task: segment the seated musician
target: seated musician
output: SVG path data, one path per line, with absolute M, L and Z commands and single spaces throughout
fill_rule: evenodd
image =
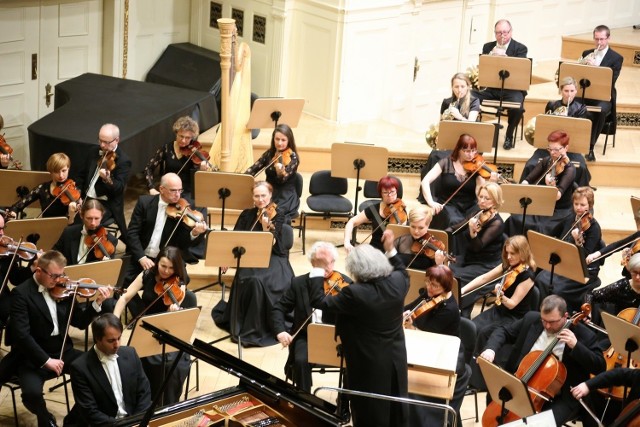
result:
M 577 416 L 581 409 L 579 403 L 571 395 L 570 388 L 588 379 L 590 373 L 597 374 L 605 370 L 605 362 L 594 332 L 581 323 L 572 324 L 564 299 L 556 295 L 550 295 L 543 300 L 539 312 L 531 311 L 521 319 L 498 328 L 491 335 L 480 357 L 492 362 L 500 355 L 499 362 L 503 363 L 506 370 L 514 374 L 518 368 L 527 370 L 529 366 L 522 366 L 521 362 L 525 356 L 534 351 L 551 350 L 550 357 L 566 366 L 566 379 L 552 401 L 543 404 L 541 410 L 552 410 L 556 425 L 561 425 Z M 514 345 L 506 361 L 502 356 L 501 348 L 506 344 Z M 496 417 L 500 411 L 499 402 L 494 402 L 497 406 Z M 490 409 L 486 417 L 492 417 Z
M 45 218 L 63 216 L 68 218 L 68 224 L 73 223 L 79 207 L 82 201 L 79 197 L 79 193 L 75 194 L 77 190 L 73 181 L 68 179 L 71 163 L 69 157 L 63 153 L 54 153 L 47 159 L 46 168 L 50 175 L 52 180 L 41 184 L 34 188 L 24 197 L 9 208 L 9 217 L 14 218 L 28 206 L 39 200 L 42 210 L 41 216 Z
M 184 116 L 177 119 L 173 126 L 173 131 L 176 135 L 174 141 L 161 146 L 147 164 L 143 172 L 145 176 L 150 195 L 158 195 L 159 191 L 154 188 L 154 171 L 159 168 L 161 176 L 167 173 L 176 173 L 182 180 L 184 192 L 184 196 L 192 198 L 193 183 L 192 182 L 194 173 L 198 170 L 208 170 L 208 162 L 202 161 L 192 151 L 193 142 L 197 143 L 197 139 L 199 132 L 199 127 L 197 122 L 188 116 Z
M 306 330 L 308 323 L 335 323 L 335 317 L 332 313 L 313 310 L 309 304 L 309 288 L 311 281 L 323 279 L 326 285 L 326 289 L 332 294 L 340 291 L 342 287 L 353 282 L 349 277 L 334 270 L 334 264 L 338 254 L 336 248 L 331 243 L 319 242 L 314 243 L 309 254 L 309 259 L 313 268 L 310 273 L 292 278 L 290 286 L 273 308 L 272 313 L 275 334 L 278 341 L 284 346 L 289 346 L 289 357 L 286 363 L 285 370 L 287 376 L 292 378 L 295 385 L 301 389 L 311 393 L 312 380 L 311 367 L 308 362 L 307 334 Z M 285 320 L 286 316 L 293 311 L 294 321 L 291 329 L 287 330 Z M 336 284 L 336 289 L 330 289 Z
M 168 246 L 160 250 L 152 267 L 140 273 L 118 300 L 113 312 L 116 316 L 120 317 L 130 301 L 142 290 L 142 301 L 145 308 L 137 316 L 154 314 L 196 307 L 198 302 L 195 294 L 186 288 L 189 278 L 186 272 L 186 267 L 178 247 Z M 167 373 L 178 352 L 167 353 L 167 363 L 163 364 L 162 355 L 151 356 L 142 358 L 142 364 L 151 386 L 152 396 L 158 392 Z M 189 355 L 184 353 L 172 377 L 168 377 L 168 384 L 163 395 L 163 405 L 179 402 L 183 386 L 189 371 L 190 365 Z
M 111 425 L 116 419 L 146 411 L 151 404 L 151 396 L 149 382 L 143 370 L 141 362 L 134 348 L 120 345 L 123 328 L 120 318 L 110 313 L 106 313 L 96 318 L 91 325 L 92 332 L 95 344 L 88 351 L 77 358 L 71 366 L 71 383 L 74 395 L 75 405 L 64 421 L 64 426 Z
M 614 253 L 622 250 L 622 264 L 625 265 L 634 254 L 640 252 L 640 230 L 639 230 L 624 238 L 610 244 L 590 254 L 586 258 L 586 263 L 590 264 L 596 260 L 601 259 L 605 259 Z M 629 270 L 623 266 L 621 275 L 630 279 Z
M 585 105 L 575 99 L 577 91 L 578 85 L 574 78 L 569 76 L 562 79 L 559 84 L 559 90 L 562 97 L 560 100 L 550 101 L 546 104 L 545 110 L 545 114 L 557 115 L 578 118 L 587 118 L 587 111 Z
M 425 276 L 425 287 L 420 290 L 421 295 L 413 302 L 405 306 L 404 319 L 405 328 L 411 328 L 433 333 L 455 336 L 459 336 L 460 314 L 456 300 L 452 292 L 454 278 L 452 272 L 447 266 L 438 265 L 427 268 Z M 461 406 L 471 373 L 464 360 L 464 346 L 460 344 L 456 369 L 457 378 L 453 396 L 449 403 L 460 417 L 459 411 Z M 431 426 L 443 423 L 443 411 L 411 405 L 409 410 L 411 426 Z M 424 400 L 424 397 L 416 395 L 409 395 L 413 398 Z M 437 403 L 444 403 L 446 402 L 435 399 L 428 399 Z
M 411 210 L 408 216 L 409 226 L 409 233 L 394 239 L 394 246 L 398 252 L 398 256 L 408 268 L 419 270 L 425 270 L 434 265 L 442 265 L 447 257 L 444 251 L 435 246 L 443 243 L 438 240 L 428 233 L 430 224 L 433 216 L 433 211 L 430 207 L 422 205 Z
M 452 224 L 457 224 L 463 222 L 468 214 L 475 214 L 478 210 L 476 199 L 481 187 L 485 184 L 485 179 L 477 173 L 471 175 L 476 169 L 476 165 L 471 163 L 478 153 L 476 140 L 468 134 L 462 134 L 459 138 L 451 155 L 438 161 L 425 176 L 421 183 L 422 193 L 427 204 L 434 209 L 435 215 L 431 227 L 444 230 Z M 437 195 L 432 193 L 431 184 L 439 178 L 440 183 Z M 492 181 L 497 179 L 497 173 L 494 179 L 492 173 Z
M 379 179 L 377 189 L 382 202 L 373 204 L 350 219 L 345 226 L 344 237 L 344 246 L 348 253 L 354 248 L 351 242 L 354 227 L 367 223 L 371 223 L 372 230 L 370 244 L 383 252 L 383 246 L 381 240 L 384 229 L 387 224 L 393 224 L 406 225 L 406 208 L 403 202 L 398 196 L 400 190 L 401 184 L 396 177 L 386 176 Z
M 501 251 L 504 241 L 504 222 L 499 214 L 499 210 L 503 202 L 502 189 L 497 183 L 489 182 L 482 186 L 477 196 L 478 211 L 462 224 L 457 224 L 451 227 L 452 231 L 456 257 L 456 263 L 450 266 L 462 286 L 484 273 L 495 267 L 501 260 Z
M 71 363 L 83 353 L 74 348 L 72 341 L 68 336 L 68 324 L 84 330 L 98 314 L 103 301 L 110 296 L 110 289 L 105 287 L 98 288 L 97 297 L 92 304 L 76 306 L 72 314 L 71 307 L 76 295 L 72 293 L 65 295 L 63 287 L 58 286 L 64 279 L 64 269 L 67 261 L 61 253 L 52 250 L 46 252 L 39 258 L 33 277 L 12 290 L 11 297 L 11 308 L 7 340 L 11 342 L 11 351 L 0 361 L 0 381 L 4 383 L 13 375 L 17 375 L 22 392 L 22 399 L 25 407 L 37 416 L 38 426 L 57 426 L 55 418 L 48 410 L 43 394 L 43 386 L 45 381 L 69 372 Z
M 118 146 L 120 139 L 120 130 L 115 124 L 105 124 L 100 129 L 98 137 L 99 144 L 91 149 L 77 175 L 77 185 L 86 199 L 100 199 L 105 208 L 104 222 L 113 217 L 121 234 L 121 240 L 128 245 L 126 223 L 124 215 L 124 193 L 131 167 L 131 161 L 127 154 Z
M 602 232 L 599 224 L 592 214 L 594 202 L 594 194 L 591 187 L 580 187 L 573 192 L 573 208 L 574 214 L 567 217 L 552 230 L 549 235 L 576 245 L 582 248 L 581 253 L 588 254 L 596 251 L 601 245 Z M 578 282 L 556 274 L 551 281 L 550 272 L 546 270 L 540 272 L 536 277 L 535 281 L 538 285 L 543 295 L 554 293 L 564 298 L 570 311 L 579 311 L 587 292 L 600 286 L 601 282 L 598 276 L 600 268 L 600 263 L 596 262 L 589 265 L 587 269 L 589 279 L 587 283 Z
M 300 201 L 295 187 L 296 175 L 299 164 L 299 156 L 297 152 L 293 131 L 288 125 L 281 123 L 273 130 L 270 147 L 252 166 L 247 169 L 246 173 L 256 176 L 264 168 L 267 182 L 273 187 L 273 200 L 282 211 L 285 216 L 285 221 L 290 224 L 292 219 L 297 217 Z
M 240 336 L 242 345 L 251 346 L 266 346 L 276 344 L 272 321 L 272 313 L 273 307 L 291 285 L 294 273 L 289 261 L 289 249 L 287 241 L 292 239 L 292 230 L 285 222 L 285 216 L 282 210 L 272 202 L 272 187 L 267 181 L 259 181 L 254 184 L 253 193 L 254 207 L 242 211 L 234 227 L 234 231 L 263 231 L 272 233 L 273 239 L 268 268 L 253 268 L 241 267 L 236 273 L 235 284 L 231 289 L 228 303 L 221 301 L 211 312 L 217 326 L 231 331 L 233 337 Z M 239 330 L 233 330 L 233 322 L 240 326 Z
M 469 121 L 476 122 L 480 111 L 480 104 L 478 99 L 470 93 L 472 85 L 468 76 L 464 73 L 455 73 L 451 80 L 451 84 L 452 94 L 450 98 L 445 98 L 442 102 L 440 112 L 441 116 L 441 120 L 448 120 Z
M 72 265 L 88 263 L 106 259 L 111 259 L 115 252 L 115 248 L 118 242 L 114 236 L 107 232 L 105 228 L 101 226 L 104 212 L 104 208 L 99 200 L 91 199 L 84 202 L 79 213 L 83 224 L 75 224 L 65 228 L 57 242 L 54 244 L 53 249 L 60 251 L 68 261 L 68 265 Z M 107 253 L 103 252 L 102 248 L 106 249 Z
M 538 162 L 531 172 L 522 180 L 521 184 L 551 186 L 557 188 L 556 203 L 552 217 L 545 216 L 527 215 L 525 231 L 532 230 L 547 234 L 571 212 L 573 187 L 576 173 L 575 167 L 568 157 L 567 152 L 569 148 L 570 136 L 562 130 L 557 130 L 550 133 L 547 139 L 550 156 L 542 161 Z M 523 233 L 522 227 L 523 221 L 523 216 L 519 214 L 512 214 L 505 223 L 507 235 L 511 236 Z

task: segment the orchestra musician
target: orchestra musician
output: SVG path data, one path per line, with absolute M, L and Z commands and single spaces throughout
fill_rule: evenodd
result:
M 72 341 L 68 338 L 68 324 L 83 330 L 100 313 L 102 302 L 110 296 L 111 290 L 106 287 L 97 288 L 97 298 L 90 304 L 78 305 L 70 312 L 76 295 L 72 292 L 69 297 L 57 301 L 50 295 L 64 278 L 64 269 L 67 261 L 62 254 L 56 251 L 50 250 L 41 255 L 33 276 L 25 282 L 13 289 L 11 296 L 11 309 L 8 332 L 11 343 L 11 352 L 0 361 L 0 380 L 4 382 L 16 373 L 21 387 L 24 406 L 38 418 L 38 426 L 57 426 L 55 418 L 48 410 L 43 395 L 44 382 L 68 372 L 71 364 L 82 352 L 74 348 Z
M 545 114 L 558 115 L 577 118 L 587 118 L 587 111 L 585 105 L 575 99 L 577 92 L 578 85 L 573 77 L 568 76 L 562 79 L 559 84 L 559 89 L 561 96 L 561 100 L 552 101 L 548 101 L 545 108 Z
M 516 102 L 521 104 L 521 108 L 512 108 L 508 109 L 508 125 L 503 148 L 508 150 L 514 147 L 514 134 L 518 124 L 521 120 L 523 113 L 522 104 L 527 92 L 515 90 L 506 90 L 502 91 L 498 88 L 484 88 L 480 90 L 474 90 L 472 94 L 482 102 L 484 100 L 499 100 L 501 93 L 503 101 Z M 494 29 L 496 41 L 484 44 L 482 50 L 482 55 L 490 55 L 514 57 L 526 58 L 528 50 L 526 46 L 512 39 L 512 26 L 508 20 L 502 19 L 496 22 Z
M 353 284 L 344 288 L 336 296 L 326 296 L 322 284 L 318 282 L 311 282 L 310 299 L 312 307 L 333 311 L 337 314 L 336 331 L 341 339 L 347 374 L 346 385 L 349 389 L 393 396 L 406 397 L 408 392 L 407 357 L 402 318 L 404 300 L 409 288 L 408 276 L 393 246 L 393 233 L 388 230 L 383 233 L 383 244 L 387 255 L 367 244 L 362 244 L 354 248 L 346 258 L 346 269 L 354 280 Z M 373 401 L 367 398 L 352 396 L 350 400 L 354 426 L 408 426 L 407 411 L 405 405 L 379 400 Z
M 472 85 L 468 76 L 464 73 L 455 73 L 451 80 L 452 96 L 443 100 L 440 111 L 441 116 L 441 120 L 450 120 L 467 121 L 476 122 L 480 111 L 480 104 L 478 99 L 470 93 Z
M 131 160 L 123 149 L 119 149 L 120 129 L 115 124 L 104 124 L 100 129 L 98 138 L 99 144 L 89 150 L 85 162 L 81 167 L 77 176 L 77 185 L 86 199 L 99 199 L 105 208 L 105 213 L 103 217 L 103 222 L 113 218 L 120 232 L 120 239 L 128 246 L 126 223 L 124 213 L 124 193 L 131 167 Z
M 142 290 L 141 298 L 145 309 L 139 313 L 133 313 L 137 316 L 146 315 L 197 307 L 197 299 L 194 293 L 186 288 L 189 278 L 186 272 L 186 267 L 178 248 L 171 246 L 166 246 L 158 252 L 154 265 L 149 269 L 140 272 L 136 278 L 129 286 L 124 294 L 118 299 L 113 312 L 119 318 L 131 300 Z M 177 358 L 178 352 L 171 352 L 166 354 L 166 364 L 162 359 L 162 355 L 151 356 L 142 358 L 142 365 L 149 380 L 152 394 L 155 396 L 160 389 L 173 361 Z M 163 405 L 178 403 L 190 366 L 189 354 L 184 353 L 174 373 L 168 380 L 163 396 Z
M 308 362 L 307 333 L 307 323 L 322 323 L 335 324 L 335 315 L 327 311 L 313 310 L 309 303 L 309 289 L 313 280 L 320 281 L 327 285 L 324 289 L 332 294 L 340 292 L 341 288 L 352 283 L 351 279 L 345 275 L 334 270 L 334 265 L 338 255 L 335 245 L 325 242 L 319 241 L 314 243 L 308 256 L 312 268 L 310 273 L 294 277 L 290 286 L 273 308 L 272 313 L 275 334 L 278 341 L 284 346 L 289 347 L 289 357 L 285 366 L 285 371 L 297 387 L 311 393 L 312 380 L 311 367 Z M 293 311 L 293 326 L 288 330 L 285 323 L 286 316 Z
M 159 191 L 154 188 L 154 171 L 159 168 L 161 176 L 169 172 L 176 173 L 182 180 L 185 197 L 192 197 L 193 179 L 193 174 L 198 170 L 208 170 L 207 162 L 201 160 L 194 154 L 191 151 L 192 144 L 196 141 L 199 134 L 199 127 L 197 122 L 188 116 L 184 116 L 177 119 L 173 126 L 173 131 L 175 134 L 175 140 L 160 147 L 149 161 L 144 169 L 144 173 L 149 191 L 150 195 L 158 195 Z
M 406 225 L 406 208 L 399 196 L 401 185 L 400 181 L 396 178 L 391 176 L 384 176 L 378 182 L 377 189 L 378 193 L 382 200 L 378 203 L 374 203 L 350 219 L 345 226 L 344 237 L 344 247 L 349 253 L 353 248 L 351 241 L 354 227 L 370 222 L 373 230 L 371 234 L 370 245 L 382 251 L 383 247 L 381 240 L 386 225 L 390 223 L 402 225 Z
M 561 425 L 577 416 L 580 410 L 580 405 L 571 395 L 570 388 L 587 380 L 590 373 L 597 374 L 605 370 L 605 362 L 594 332 L 582 323 L 570 323 L 566 303 L 562 297 L 555 295 L 549 295 L 542 301 L 540 312 L 530 311 L 521 319 L 497 328 L 491 335 L 480 357 L 494 363 L 497 355 L 502 356 L 501 350 L 505 344 L 512 344 L 513 346 L 505 365 L 507 371 L 514 373 L 524 357 L 533 351 L 544 350 L 558 339 L 552 350 L 552 356 L 566 366 L 566 378 L 559 393 L 553 399 L 542 406 L 542 410 L 552 410 L 556 425 Z M 565 327 L 568 322 L 570 327 Z M 554 374 L 550 374 L 552 380 Z
M 240 334 L 242 346 L 269 346 L 277 343 L 273 329 L 272 312 L 274 306 L 290 286 L 295 273 L 289 262 L 289 244 L 292 240 L 292 229 L 285 222 L 285 214 L 272 200 L 272 185 L 265 181 L 258 181 L 254 184 L 253 193 L 254 207 L 242 211 L 234 227 L 234 231 L 263 231 L 272 233 L 274 238 L 268 268 L 253 268 L 241 267 L 236 273 L 235 284 L 231 289 L 228 303 L 221 301 L 211 312 L 217 326 L 228 331 L 233 318 L 241 328 L 231 334 Z
M 567 156 L 570 139 L 569 135 L 560 129 L 550 133 L 547 139 L 550 156 L 539 162 L 522 181 L 521 184 L 542 185 L 551 186 L 557 188 L 556 202 L 553 215 L 549 217 L 545 216 L 527 215 L 525 231 L 532 230 L 547 234 L 560 222 L 571 213 L 573 188 L 576 174 L 576 168 Z M 522 226 L 523 218 L 521 214 L 512 214 L 505 223 L 507 235 L 523 234 Z
M 41 184 L 33 189 L 23 198 L 9 208 L 8 217 L 15 218 L 28 206 L 39 200 L 42 210 L 41 216 L 46 218 L 63 216 L 68 218 L 68 224 L 73 223 L 79 207 L 82 201 L 79 197 L 75 200 L 71 197 L 67 197 L 66 204 L 63 201 L 66 189 L 72 191 L 70 186 L 66 185 L 74 183 L 68 177 L 71 163 L 69 157 L 63 153 L 54 153 L 48 159 L 46 165 L 47 170 L 50 174 L 52 180 Z
M 433 217 L 433 210 L 427 206 L 421 205 L 412 209 L 408 215 L 409 227 L 409 234 L 405 234 L 394 239 L 394 246 L 398 253 L 397 255 L 406 267 L 418 270 L 425 270 L 434 265 L 442 265 L 447 258 L 445 252 L 437 247 L 436 244 L 441 243 L 439 240 L 435 241 L 430 240 L 429 226 Z
M 640 249 L 640 244 L 637 243 L 640 241 L 640 230 L 639 230 L 624 238 L 605 246 L 599 250 L 592 253 L 587 256 L 586 261 L 587 264 L 591 264 L 595 259 L 605 259 L 614 253 L 622 249 L 622 264 L 627 260 Z M 630 279 L 628 268 L 622 268 L 622 275 Z
M 104 214 L 104 208 L 98 199 L 88 199 L 82 206 L 80 212 L 81 224 L 76 224 L 66 227 L 57 241 L 52 248 L 61 252 L 68 261 L 68 265 L 81 264 L 113 258 L 113 253 L 104 255 L 100 250 L 99 256 L 96 256 L 95 243 L 87 244 L 87 237 L 90 239 L 100 231 L 100 235 L 105 235 L 106 241 L 101 246 L 115 249 L 118 242 L 115 236 L 107 232 L 105 228 L 100 225 Z
M 295 188 L 296 175 L 299 164 L 299 158 L 292 129 L 286 124 L 280 123 L 273 131 L 270 148 L 266 151 L 262 155 L 245 173 L 255 176 L 261 171 L 265 169 L 266 181 L 273 187 L 273 200 L 282 211 L 288 224 L 290 224 L 292 219 L 297 217 L 300 201 Z

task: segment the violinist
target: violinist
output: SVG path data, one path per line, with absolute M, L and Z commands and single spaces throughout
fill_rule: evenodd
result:
M 290 286 L 273 308 L 272 313 L 274 332 L 278 341 L 284 346 L 289 347 L 289 357 L 284 368 L 288 377 L 292 378 L 294 385 L 310 393 L 312 384 L 311 367 L 308 362 L 307 334 L 306 330 L 309 323 L 322 323 L 335 324 L 335 316 L 330 312 L 318 310 L 313 311 L 309 303 L 309 288 L 313 280 L 323 281 L 331 289 L 335 281 L 336 288 L 334 292 L 339 292 L 343 286 L 351 284 L 352 280 L 345 275 L 334 270 L 335 261 L 338 256 L 335 246 L 329 243 L 321 241 L 314 243 L 308 256 L 312 268 L 310 273 L 294 277 Z M 293 311 L 294 318 L 291 329 L 286 328 L 285 317 Z
M 11 352 L 0 361 L 0 380 L 7 381 L 7 375 L 17 374 L 21 388 L 24 406 L 37 417 L 39 426 L 56 425 L 54 416 L 48 411 L 43 394 L 44 382 L 68 372 L 72 361 L 83 353 L 74 348 L 71 340 L 66 338 L 68 324 L 84 330 L 101 311 L 103 301 L 110 296 L 110 289 L 106 287 L 98 287 L 96 299 L 90 304 L 75 305 L 71 319 L 71 307 L 74 296 L 56 302 L 48 293 L 56 287 L 64 276 L 65 258 L 61 253 L 52 250 L 46 252 L 39 258 L 37 267 L 32 277 L 14 289 L 11 295 L 12 304 L 8 332 L 12 341 Z
M 452 224 L 462 223 L 468 213 L 477 211 L 476 197 L 480 189 L 485 183 L 485 179 L 478 173 L 468 173 L 464 166 L 464 162 L 471 162 L 478 153 L 476 140 L 468 134 L 461 134 L 454 149 L 449 157 L 443 158 L 428 171 L 421 183 L 422 193 L 427 204 L 434 209 L 435 215 L 432 227 L 438 229 L 445 229 Z M 491 173 L 491 180 L 495 182 L 498 178 L 497 173 Z M 438 189 L 432 194 L 432 184 Z M 439 185 L 434 184 L 439 178 Z
M 101 224 L 104 212 L 104 208 L 98 199 L 90 199 L 83 204 L 80 211 L 80 217 L 83 224 L 75 224 L 65 228 L 58 240 L 54 245 L 53 249 L 60 251 L 68 261 L 68 265 L 73 265 L 80 264 L 114 258 L 113 257 L 118 241 L 114 236 L 107 232 Z M 96 242 L 100 239 L 100 243 Z M 104 253 L 104 249 L 108 253 Z
M 601 259 L 605 259 L 614 253 L 622 250 L 622 257 L 621 264 L 624 266 L 634 254 L 640 250 L 640 231 L 637 231 L 624 238 L 610 244 L 588 255 L 586 261 L 588 265 L 597 260 Z M 625 277 L 630 278 L 628 269 L 623 267 L 622 274 Z
M 175 134 L 175 139 L 172 143 L 168 143 L 159 148 L 147 164 L 143 172 L 145 176 L 149 190 L 149 194 L 154 195 L 160 194 L 154 187 L 154 171 L 159 168 L 161 175 L 171 172 L 178 174 L 182 181 L 184 188 L 185 196 L 192 197 L 192 190 L 193 174 L 198 170 L 207 170 L 207 164 L 201 161 L 198 166 L 192 157 L 191 147 L 197 142 L 197 138 L 199 134 L 199 127 L 197 122 L 188 116 L 184 116 L 177 119 L 173 126 L 173 131 Z
M 196 307 L 197 299 L 194 293 L 186 288 L 189 278 L 186 272 L 186 267 L 178 247 L 168 246 L 160 250 L 153 267 L 140 273 L 129 286 L 126 292 L 117 301 L 113 313 L 119 318 L 131 301 L 138 297 L 138 292 L 142 291 L 141 297 L 145 310 L 143 315 L 147 315 Z M 168 386 L 165 390 L 163 401 L 165 405 L 178 402 L 182 391 L 182 387 L 189 370 L 189 356 L 184 354 Z M 142 358 L 142 363 L 146 374 L 150 382 L 151 393 L 154 397 L 162 384 L 164 377 L 162 355 Z M 179 352 L 168 353 L 168 359 L 165 367 L 167 371 Z M 135 317 L 142 313 L 133 311 Z
M 51 181 L 46 182 L 39 185 L 33 189 L 21 200 L 10 207 L 7 215 L 11 218 L 15 218 L 28 206 L 37 201 L 39 201 L 43 211 L 41 215 L 46 218 L 63 216 L 68 218 L 68 223 L 72 224 L 82 201 L 79 193 L 66 198 L 66 205 L 63 201 L 66 192 L 72 188 L 73 181 L 68 179 L 71 161 L 65 153 L 53 153 L 47 161 L 46 168 L 51 177 Z M 77 191 L 76 187 L 73 186 L 73 190 Z
M 423 239 L 431 236 L 428 232 L 433 215 L 433 211 L 429 206 L 420 205 L 410 211 L 408 217 L 410 234 L 406 234 L 394 239 L 394 246 L 398 252 L 398 255 L 408 269 L 425 270 L 434 265 L 442 265 L 446 259 L 446 254 L 441 250 L 437 249 L 434 251 L 431 246 L 423 246 Z
M 571 323 L 569 327 L 565 327 L 569 317 L 564 299 L 556 295 L 550 295 L 541 302 L 540 311 L 530 311 L 521 319 L 497 328 L 491 335 L 480 357 L 503 366 L 509 372 L 514 373 L 525 356 L 536 350 L 544 350 L 557 340 L 556 344 L 552 349 L 552 356 L 565 366 L 567 375 L 560 391 L 553 399 L 542 406 L 542 410 L 552 410 L 556 425 L 562 425 L 573 418 L 580 411 L 580 404 L 571 395 L 570 388 L 587 380 L 590 373 L 597 374 L 605 370 L 605 363 L 601 350 L 598 346 L 595 333 L 582 323 Z M 513 346 L 510 353 L 500 351 L 507 343 Z M 553 379 L 553 373 L 541 373 L 549 376 Z
M 441 120 L 454 120 L 476 122 L 480 111 L 480 101 L 474 96 L 472 96 L 471 91 L 472 84 L 468 76 L 464 73 L 455 73 L 451 80 L 451 86 L 452 94 L 450 98 L 445 98 L 442 102 L 440 112 L 441 116 Z
M 235 282 L 238 286 L 232 286 L 228 303 L 221 301 L 211 313 L 217 326 L 226 330 L 230 329 L 231 319 L 236 319 L 241 328 L 237 332 L 241 337 L 241 344 L 248 346 L 266 346 L 278 343 L 273 332 L 272 311 L 275 304 L 290 286 L 294 275 L 289 259 L 289 247 L 287 242 L 291 242 L 293 230 L 285 222 L 284 212 L 272 200 L 272 187 L 267 181 L 259 181 L 254 184 L 253 193 L 254 207 L 241 211 L 233 231 L 265 231 L 273 234 L 273 243 L 268 268 L 253 268 L 241 267 L 236 273 Z M 236 297 L 240 303 L 234 304 Z
M 83 164 L 77 176 L 77 185 L 87 199 L 91 198 L 100 200 L 106 210 L 103 218 L 103 222 L 113 218 L 120 232 L 120 239 L 127 245 L 127 230 L 124 212 L 124 193 L 131 168 L 131 161 L 127 154 L 119 147 L 120 131 L 115 124 L 104 124 L 99 131 L 98 145 L 90 149 Z
M 381 240 L 386 224 L 394 224 L 405 225 L 407 216 L 404 204 L 398 195 L 401 187 L 401 183 L 397 178 L 390 176 L 384 176 L 378 182 L 377 189 L 382 201 L 371 205 L 349 220 L 345 226 L 344 237 L 344 246 L 348 253 L 354 248 L 351 242 L 353 228 L 365 223 L 370 222 L 372 227 L 372 235 L 369 243 L 376 248 L 383 251 L 383 246 Z
M 571 212 L 573 187 L 577 170 L 567 156 L 570 139 L 569 135 L 560 129 L 550 133 L 547 139 L 550 156 L 539 162 L 524 179 L 520 184 L 543 185 L 556 187 L 557 191 L 554 213 L 551 217 L 545 216 L 528 215 L 526 219 L 526 230 L 533 230 L 547 234 Z M 506 233 L 510 236 L 522 233 L 523 216 L 519 214 L 513 214 L 506 220 Z
M 581 253 L 588 254 L 596 251 L 601 245 L 602 232 L 599 223 L 592 216 L 594 201 L 594 194 L 591 187 L 578 187 L 573 194 L 573 214 L 567 217 L 550 232 L 550 236 L 572 243 L 581 248 Z M 550 286 L 551 282 L 550 272 L 545 270 L 539 273 L 535 281 L 540 287 L 542 293 L 554 293 L 563 297 L 571 311 L 579 311 L 586 293 L 600 286 L 601 282 L 598 276 L 600 268 L 600 262 L 595 262 L 587 265 L 587 270 L 589 279 L 587 283 L 578 282 L 557 274 L 553 279 L 551 290 Z
M 272 135 L 270 148 L 250 167 L 244 172 L 256 176 L 260 171 L 265 170 L 266 180 L 273 188 L 273 201 L 279 206 L 286 218 L 286 222 L 290 224 L 292 219 L 297 217 L 300 201 L 295 188 L 296 175 L 299 164 L 299 158 L 296 147 L 294 135 L 292 130 L 288 125 L 280 123 L 274 130 Z

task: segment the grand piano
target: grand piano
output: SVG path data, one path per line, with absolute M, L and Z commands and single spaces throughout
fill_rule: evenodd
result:
M 54 111 L 33 123 L 28 127 L 31 165 L 33 170 L 44 170 L 47 159 L 55 152 L 65 152 L 71 159 L 71 177 L 75 178 L 74 174 L 89 149 L 98 143 L 98 131 L 104 123 L 114 123 L 120 127 L 120 147 L 131 157 L 133 173 L 141 172 L 158 147 L 174 139 L 172 125 L 179 116 L 189 115 L 197 121 L 201 130 L 206 130 L 219 122 L 218 112 L 214 95 L 208 92 L 124 79 L 87 73 L 56 85 Z

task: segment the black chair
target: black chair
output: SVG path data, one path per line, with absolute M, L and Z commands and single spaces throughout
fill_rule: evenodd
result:
M 488 115 L 492 116 L 497 117 L 497 108 L 492 106 L 486 105 L 481 105 L 481 109 L 479 113 L 477 121 L 482 122 L 483 115 Z M 524 108 L 524 100 L 522 109 L 523 113 L 520 121 L 518 125 L 515 130 L 514 137 L 518 132 L 518 126 L 520 129 L 520 140 L 524 140 L 524 116 L 526 111 Z M 508 110 L 505 109 L 505 112 L 501 113 L 503 118 L 504 116 L 506 124 Z M 515 148 L 515 137 L 513 143 Z M 501 121 L 501 130 L 503 125 Z
M 307 198 L 306 203 L 311 212 L 301 211 L 302 241 L 302 250 L 304 255 L 306 252 L 305 244 L 306 240 L 306 223 L 308 217 L 321 217 L 325 219 L 336 217 L 350 218 L 352 215 L 352 205 L 351 201 L 344 197 L 348 189 L 348 182 L 346 178 L 336 178 L 331 176 L 331 171 L 327 170 L 322 170 L 314 173 L 311 177 L 309 186 L 310 196 Z
M 11 393 L 13 409 L 15 426 L 18 427 L 19 426 L 17 409 L 17 404 L 15 394 L 15 392 L 21 388 L 19 381 L 17 376 L 14 376 L 4 383 L 0 384 L 0 388 L 4 387 L 9 389 L 10 393 Z M 68 389 L 67 385 L 70 383 L 70 379 L 67 374 L 62 374 L 62 383 L 58 385 L 64 387 L 66 408 L 68 414 L 70 411 L 70 406 Z M 55 386 L 48 389 L 51 391 L 59 386 Z
M 616 102 L 615 104 L 615 100 L 612 104 L 612 108 L 605 118 L 605 122 L 601 133 L 605 133 L 605 141 L 602 154 L 605 155 L 607 147 L 609 135 L 612 135 L 612 147 L 615 148 L 616 133 L 617 125 Z
M 459 327 L 459 334 L 464 350 L 464 357 L 466 365 L 471 365 L 471 363 L 475 363 L 473 359 L 473 355 L 476 343 L 477 332 L 476 329 L 476 325 L 469 319 L 461 317 Z M 465 396 L 474 395 L 475 411 L 475 422 L 479 423 L 478 400 L 478 389 L 468 384 Z
M 358 210 L 360 212 L 364 210 L 373 204 L 381 202 L 377 189 L 378 182 L 376 181 L 366 180 L 363 189 L 363 195 L 369 200 L 365 200 L 359 205 Z M 403 188 L 402 181 L 398 178 L 394 176 L 390 175 L 392 177 L 398 180 L 399 184 L 399 188 L 397 196 L 399 198 L 403 198 Z

